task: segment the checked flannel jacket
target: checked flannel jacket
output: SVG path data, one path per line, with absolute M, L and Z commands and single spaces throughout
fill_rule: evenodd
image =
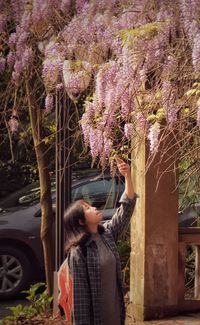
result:
M 69 266 L 73 281 L 73 308 L 72 313 L 73 325 L 102 325 L 100 302 L 101 279 L 100 274 L 100 262 L 97 247 L 94 241 L 89 237 L 85 245 L 86 254 L 84 254 L 82 249 L 78 246 L 74 247 L 70 250 Z M 116 258 L 117 272 L 117 281 L 120 295 L 121 319 L 121 325 L 124 325 L 125 319 L 125 310 L 123 290 L 122 275 L 119 255 L 117 251 L 116 243 L 122 233 L 129 224 L 135 205 L 137 196 L 136 193 L 133 199 L 129 199 L 124 192 L 120 200 L 120 206 L 110 221 L 105 222 L 100 232 L 102 239 L 112 251 Z

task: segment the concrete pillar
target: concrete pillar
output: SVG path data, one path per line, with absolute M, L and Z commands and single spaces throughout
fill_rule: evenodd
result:
M 157 189 L 159 175 L 168 169 L 173 169 L 172 159 L 169 152 L 162 157 L 158 153 L 153 163 L 145 174 L 145 168 L 148 157 L 148 148 L 143 144 L 138 151 L 132 167 L 135 190 L 139 195 L 131 226 L 131 267 L 130 271 L 131 275 L 130 289 L 131 311 L 137 320 L 147 320 L 160 318 L 177 313 L 178 289 L 178 191 L 175 190 L 176 182 L 174 171 L 170 170 L 163 175 Z

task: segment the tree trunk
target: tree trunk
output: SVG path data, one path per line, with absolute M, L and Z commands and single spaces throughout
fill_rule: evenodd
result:
M 30 81 L 26 81 L 26 89 L 29 111 L 31 125 L 34 144 L 36 155 L 39 174 L 40 190 L 41 216 L 41 234 L 40 232 L 43 248 L 47 289 L 49 295 L 52 295 L 53 289 L 53 250 L 52 230 L 53 218 L 52 202 L 51 193 L 51 185 L 50 178 L 44 144 L 40 138 L 41 123 L 40 114 L 41 116 L 40 109 L 35 105 L 34 94 L 29 90 L 35 88 L 30 85 Z

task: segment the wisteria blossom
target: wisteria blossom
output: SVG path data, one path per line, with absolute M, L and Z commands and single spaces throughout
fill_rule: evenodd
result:
M 28 29 L 30 25 L 30 14 L 26 13 L 24 13 L 21 18 L 20 24 L 17 26 L 16 31 L 15 33 L 11 33 L 8 42 L 10 46 L 10 49 L 8 61 L 9 66 L 13 65 L 14 69 L 12 74 L 12 78 L 16 85 L 19 83 L 24 71 L 28 68 L 32 60 L 32 50 L 27 44 L 28 39 L 29 35 Z
M 162 98 L 163 105 L 166 111 L 166 115 L 169 122 L 172 123 L 176 121 L 177 120 L 177 116 L 178 108 L 176 105 L 175 90 L 172 85 L 169 81 L 164 81 L 162 86 L 163 96 L 163 100 Z
M 15 133 L 18 129 L 19 125 L 18 118 L 14 116 L 11 116 L 11 117 L 8 122 L 8 125 L 11 133 Z
M 126 123 L 124 126 L 124 132 L 125 136 L 128 140 L 132 140 L 130 139 L 133 137 L 134 125 L 131 123 Z
M 71 4 L 71 0 L 62 0 L 61 3 L 60 9 L 64 12 L 62 13 L 64 13 L 68 14 L 70 10 Z
M 152 124 L 149 129 L 148 137 L 150 144 L 150 151 L 153 152 L 157 151 L 159 143 L 160 126 L 160 124 L 156 122 L 157 123 Z
M 45 99 L 45 112 L 47 113 L 51 112 L 51 111 L 53 108 L 53 96 L 49 94 L 48 94 Z
M 104 151 L 106 156 L 109 157 L 111 153 L 113 147 L 113 143 L 111 139 L 106 137 L 105 133 L 104 135 Z
M 149 139 L 151 153 L 158 151 L 158 144 L 161 131 L 160 125 L 178 129 L 178 122 L 182 123 L 181 130 L 186 132 L 191 120 L 196 116 L 199 126 L 199 105 L 195 105 L 200 85 L 196 86 L 195 94 L 185 99 L 185 95 L 195 81 L 198 85 L 200 74 L 200 12 L 198 0 L 157 1 L 156 5 L 152 5 L 151 1 L 105 0 L 98 1 L 78 0 L 74 2 L 69 0 L 34 0 L 30 5 L 24 0 L 10 0 L 11 5 L 8 12 L 4 4 L 0 19 L 0 28 L 6 38 L 5 47 L 0 58 L 0 73 L 7 67 L 16 88 L 21 87 L 25 79 L 35 74 L 40 77 L 45 89 L 45 111 L 51 111 L 53 104 L 53 96 L 58 93 L 66 92 L 67 96 L 74 102 L 80 118 L 77 124 L 82 130 L 84 145 L 89 147 L 93 160 L 103 164 L 111 162 L 114 154 L 123 148 L 124 143 L 135 141 L 137 136 L 142 140 Z M 191 112 L 190 121 L 182 113 L 185 107 Z M 14 17 L 15 25 L 10 29 L 11 16 Z
M 197 70 L 200 69 L 200 29 L 199 31 L 194 38 L 194 42 L 192 56 L 192 60 L 195 71 L 199 71 Z
M 0 33 L 2 33 L 6 31 L 6 20 L 7 20 L 5 15 L 1 14 L 0 15 Z
M 54 89 L 60 82 L 59 75 L 61 79 L 64 58 L 64 54 L 62 51 L 62 46 L 61 46 L 56 42 L 51 41 L 46 47 L 45 52 L 45 59 L 43 62 L 43 66 L 42 75 L 47 91 L 50 91 Z

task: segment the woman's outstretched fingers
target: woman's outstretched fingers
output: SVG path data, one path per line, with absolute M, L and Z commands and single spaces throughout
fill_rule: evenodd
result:
M 117 167 L 118 167 L 120 173 L 121 173 L 125 178 L 130 171 L 130 167 L 129 164 L 125 163 L 122 159 L 117 156 L 115 158 L 117 163 Z

